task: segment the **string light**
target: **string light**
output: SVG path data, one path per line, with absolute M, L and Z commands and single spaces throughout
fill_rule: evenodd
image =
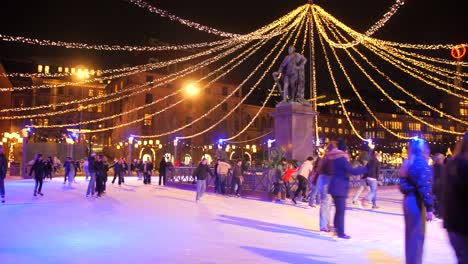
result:
M 270 131 L 266 133 L 265 133 L 260 136 L 250 139 L 241 141 L 225 141 L 228 143 L 235 144 L 239 144 L 255 141 L 268 135 L 272 133 L 274 131 Z
M 455 121 L 463 124 L 468 125 L 468 122 L 465 121 L 452 116 L 428 104 L 411 93 L 409 92 L 396 82 L 394 81 L 383 72 L 380 70 L 371 62 L 360 52 L 355 48 L 352 49 L 369 65 L 377 72 L 391 83 L 401 91 L 409 96 L 417 102 L 423 105 L 436 112 L 442 116 L 445 116 Z M 344 39 L 343 35 L 338 31 L 336 29 L 333 24 L 326 24 L 330 27 L 334 28 L 336 33 L 342 38 Z M 361 102 L 367 109 L 367 104 L 363 100 L 358 93 L 356 89 L 355 92 L 358 96 Z M 356 65 L 358 64 L 354 57 L 347 51 L 346 51 L 348 55 L 353 61 Z M 376 119 L 377 122 L 381 123 L 380 121 Z M 332 30 L 332 34 L 335 34 Z M 353 86 L 353 91 L 355 88 Z M 390 130 L 389 132 L 393 134 Z M 408 137 L 404 139 L 409 139 Z
M 402 0 L 396 0 L 396 2 L 391 6 L 389 11 L 384 14 L 383 17 L 372 26 L 363 34 L 357 39 L 352 41 L 348 43 L 343 44 L 334 42 L 328 39 L 328 36 L 324 35 L 324 37 L 330 45 L 331 45 L 336 48 L 349 48 L 357 45 L 363 42 L 366 38 L 371 36 L 386 24 L 386 22 L 390 20 L 390 19 L 399 9 L 403 4 L 404 6 L 404 1 Z M 320 7 L 316 5 L 313 5 L 313 7 L 316 11 L 320 13 L 324 12 L 324 15 L 328 14 Z
M 357 64 L 356 65 L 362 72 L 373 84 L 381 92 L 394 104 L 409 116 L 423 124 L 427 125 L 427 126 L 439 131 L 452 134 L 458 134 L 456 135 L 464 134 L 460 132 L 456 132 L 440 128 L 430 123 L 429 123 L 422 119 L 417 117 L 408 110 L 402 106 L 401 106 L 399 102 L 391 97 L 362 67 L 361 65 Z M 325 55 L 327 63 L 327 66 L 330 66 L 329 61 L 327 57 L 325 48 L 323 48 L 324 50 Z M 347 115 L 347 111 L 343 108 L 343 109 L 348 120 L 350 123 L 349 116 Z M 320 25 L 320 21 L 316 19 L 318 25 Z M 322 37 L 322 33 L 320 39 L 322 43 L 323 46 Z M 336 85 L 335 88 L 337 90 L 338 94 L 339 92 Z M 336 84 L 336 83 L 333 79 L 333 83 Z M 331 69 L 331 67 L 329 67 L 329 72 Z M 342 97 L 338 95 L 339 99 Z M 354 126 L 350 124 L 353 129 Z M 342 104 L 342 108 L 343 106 L 344 108 L 344 104 Z M 358 137 L 361 138 L 360 134 Z M 330 74 L 332 75 L 331 71 Z
M 304 6 L 298 8 L 281 18 L 258 30 L 246 35 L 240 35 L 227 40 L 181 45 L 151 46 L 128 46 L 112 45 L 100 44 L 96 45 L 83 43 L 48 40 L 18 36 L 13 36 L 4 34 L 0 34 L 0 40 L 7 42 L 18 42 L 18 43 L 34 45 L 60 47 L 72 49 L 85 49 L 105 51 L 146 51 L 150 52 L 155 51 L 174 51 L 179 50 L 201 48 L 201 47 L 218 45 L 234 41 L 243 41 L 261 38 L 270 38 L 274 36 L 265 36 L 266 32 L 289 21 L 302 11 L 306 7 Z M 273 34 L 279 35 L 283 32 L 277 32 Z
M 349 116 L 348 112 L 345 106 L 342 98 L 336 81 L 331 66 L 323 40 L 323 34 L 319 34 L 319 38 L 324 55 L 327 67 L 336 93 L 339 100 L 345 116 L 352 130 L 358 138 L 364 141 L 366 140 L 365 138 L 361 136 L 359 132 L 355 127 Z M 313 12 L 317 25 L 321 25 L 317 18 L 315 12 Z M 321 27 L 319 27 L 319 33 L 323 33 L 320 31 Z
M 206 129 L 192 135 L 181 137 L 185 139 L 194 137 L 199 136 L 209 131 L 218 125 L 233 113 L 247 98 L 260 83 L 271 69 L 281 54 L 281 50 L 275 57 L 266 70 L 259 79 L 252 87 L 251 89 L 241 101 L 222 118 Z M 237 134 L 237 136 L 243 133 L 253 122 L 259 114 L 263 109 L 265 105 L 270 98 L 273 93 L 274 93 L 275 89 L 271 89 L 269 94 L 265 100 L 262 106 L 256 114 L 254 118 L 252 118 L 248 124 Z M 292 32 L 290 36 L 281 49 L 282 50 L 286 49 L 287 44 L 293 36 Z M 294 44 L 299 36 L 300 32 L 299 29 L 294 42 Z M 236 137 L 231 137 L 224 140 L 231 140 Z M 270 51 L 270 55 L 277 47 L 276 45 L 275 48 Z M 261 66 L 258 64 L 257 69 Z M 244 82 L 248 81 L 246 79 Z M 250 78 L 251 74 L 248 78 Z
M 198 64 L 194 66 L 161 78 L 124 90 L 115 93 L 110 95 L 93 98 L 89 98 L 85 99 L 66 102 L 66 105 L 79 103 L 86 101 L 92 101 L 108 97 L 113 95 L 125 93 L 124 95 L 118 97 L 112 98 L 108 100 L 89 104 L 85 106 L 80 106 L 73 108 L 69 108 L 61 111 L 57 111 L 45 113 L 41 113 L 28 115 L 6 116 L 0 116 L 0 119 L 19 119 L 59 115 L 67 113 L 76 111 L 80 111 L 86 108 L 94 107 L 99 105 L 103 105 L 124 99 L 134 95 L 149 91 L 178 79 L 198 70 L 199 69 L 216 61 L 222 58 L 244 46 L 245 45 L 240 45 L 242 46 L 235 47 L 225 53 L 219 55 Z M 6 109 L 0 110 L 1 113 L 8 110 L 13 111 L 22 111 L 23 109 L 19 110 L 17 108 L 13 109 Z M 36 109 L 45 108 L 50 105 L 39 107 L 29 107 Z M 154 86 L 144 89 L 139 89 L 150 85 Z M 136 92 L 127 93 L 131 91 L 135 91 Z
M 192 138 L 198 136 L 207 132 L 215 127 L 223 121 L 233 113 L 249 96 L 253 92 L 272 66 L 279 56 L 281 54 L 279 53 L 274 60 L 260 78 L 258 82 L 253 85 L 249 91 L 240 101 L 235 107 L 215 123 L 206 129 L 202 131 L 192 135 L 181 137 L 177 138 L 183 139 Z M 210 113 L 220 106 L 227 98 L 226 97 L 223 101 L 211 109 L 206 113 L 200 117 L 185 125 L 174 130 L 159 134 L 153 135 L 142 135 L 137 137 L 143 138 L 158 137 L 174 133 L 192 125 L 200 120 L 204 118 Z M 271 55 L 274 51 L 279 45 L 285 36 L 282 37 L 270 51 L 269 53 L 246 78 L 230 95 L 231 96 L 239 89 L 252 77 Z M 286 42 L 287 43 L 292 38 L 292 33 Z M 285 44 L 282 49 L 284 50 Z
M 312 88 L 310 97 L 313 98 L 313 108 L 315 113 L 317 113 L 317 92 L 316 71 L 316 67 L 315 62 L 316 58 L 315 53 L 315 39 L 313 15 L 314 9 L 313 11 L 312 5 L 309 10 L 310 24 L 310 45 L 309 49 L 311 70 L 310 83 L 310 84 Z M 318 146 L 319 144 L 319 130 L 318 117 L 314 115 L 314 119 L 315 139 L 316 140 L 315 145 Z

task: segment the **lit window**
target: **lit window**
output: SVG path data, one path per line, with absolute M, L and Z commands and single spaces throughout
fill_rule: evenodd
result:
M 463 116 L 468 116 L 468 109 L 460 108 L 460 115 Z
M 145 114 L 144 119 L 144 126 L 151 126 L 152 124 L 152 116 L 149 114 Z
M 329 128 L 327 127 L 325 127 L 325 133 L 328 133 L 329 132 Z
M 392 114 L 392 118 L 395 118 L 393 119 L 397 118 L 397 115 L 396 114 Z
M 49 122 L 49 119 L 44 119 L 43 121 L 43 125 L 46 126 L 48 126 Z
M 455 127 L 454 126 L 450 126 L 450 130 L 451 132 L 455 132 Z
M 342 124 L 342 119 L 338 119 L 338 124 Z
M 69 73 L 70 69 L 67 67 L 65 67 L 65 73 Z
M 338 134 L 343 134 L 343 129 L 341 128 L 338 129 Z
M 98 113 L 102 113 L 103 112 L 103 108 L 102 104 L 101 104 L 97 106 L 97 111 Z
M 378 131 L 377 133 L 377 137 L 381 139 L 384 139 L 385 138 L 385 134 L 384 131 Z
M 76 70 L 75 68 L 71 68 L 71 73 L 74 74 L 75 74 Z
M 93 112 L 93 107 L 89 106 L 87 107 L 88 111 L 89 112 Z
M 62 67 L 58 67 L 58 71 L 59 73 L 63 72 L 63 68 Z
M 44 68 L 44 71 L 47 75 L 49 72 L 49 67 L 47 64 Z
M 98 90 L 98 96 L 103 96 L 104 94 L 104 90 Z
M 420 131 L 421 129 L 421 124 L 417 123 L 409 123 L 409 130 L 416 131 Z
M 38 72 L 42 72 L 43 70 L 43 65 L 38 65 Z
M 89 89 L 89 93 L 87 94 L 91 97 L 94 96 L 94 89 Z

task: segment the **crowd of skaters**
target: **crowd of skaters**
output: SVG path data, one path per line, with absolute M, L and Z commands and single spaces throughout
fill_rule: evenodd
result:
M 423 139 L 415 138 L 410 141 L 408 149 L 408 157 L 403 163 L 400 169 L 400 191 L 404 194 L 403 207 L 405 226 L 405 249 L 406 263 L 422 263 L 423 248 L 425 233 L 425 222 L 438 218 L 443 220 L 443 225 L 447 229 L 450 242 L 460 263 L 468 263 L 468 225 L 464 224 L 466 213 L 462 208 L 466 207 L 468 202 L 468 194 L 466 190 L 468 183 L 468 132 L 455 148 L 453 157 L 445 157 L 441 154 L 430 155 L 428 144 Z M 319 219 L 320 231 L 324 233 L 334 232 L 335 236 L 342 239 L 350 239 L 345 230 L 345 208 L 350 189 L 350 175 L 362 175 L 359 187 L 350 202 L 364 208 L 369 202 L 373 209 L 377 209 L 377 194 L 381 156 L 370 147 L 368 160 L 359 162 L 357 166 L 353 166 L 344 141 L 339 140 L 330 142 L 323 153 L 314 157 L 309 157 L 299 166 L 283 158 L 273 171 L 271 192 L 275 203 L 289 198 L 292 203 L 307 202 L 312 207 L 320 206 Z M 109 168 L 113 168 L 114 174 L 113 183 L 124 184 L 127 171 L 135 171 L 139 180 L 143 180 L 143 184 L 150 184 L 154 166 L 151 161 L 136 160 L 128 166 L 124 158 L 114 160 L 113 164 L 109 164 L 106 157 L 92 153 L 83 163 L 83 171 L 89 181 L 86 196 L 94 196 L 101 197 L 105 192 Z M 200 201 L 205 193 L 207 176 L 215 177 L 215 192 L 221 195 L 228 195 L 227 185 L 228 173 L 232 174 L 230 194 L 240 197 L 242 192 L 244 165 L 242 160 L 236 160 L 233 165 L 222 159 L 217 160 L 212 171 L 208 165 L 208 161 L 204 158 L 194 170 L 193 175 L 197 182 L 196 201 Z M 30 171 L 30 175 L 34 174 L 35 183 L 34 194 L 43 196 L 42 185 L 45 177 L 51 178 L 54 171 L 54 160 L 37 153 Z M 65 173 L 64 184 L 68 181 L 70 187 L 77 171 L 81 169 L 79 164 L 68 157 L 64 164 Z M 4 181 L 7 169 L 7 160 L 0 145 L 0 194 L 3 204 L 5 200 L 5 192 Z M 159 164 L 159 185 L 166 185 L 166 168 L 171 165 L 163 157 Z M 332 221 L 331 212 L 331 205 L 335 204 L 335 214 Z M 367 189 L 369 193 L 361 199 L 361 192 Z

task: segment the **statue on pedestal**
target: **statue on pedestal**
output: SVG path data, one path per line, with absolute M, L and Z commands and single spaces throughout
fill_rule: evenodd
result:
M 273 73 L 273 77 L 277 85 L 279 90 L 282 95 L 282 101 L 279 103 L 281 104 L 289 102 L 295 102 L 307 105 L 311 104 L 304 99 L 305 81 L 305 66 L 307 59 L 301 54 L 297 52 L 294 46 L 290 46 L 288 50 L 289 55 L 286 56 L 281 65 L 278 71 Z

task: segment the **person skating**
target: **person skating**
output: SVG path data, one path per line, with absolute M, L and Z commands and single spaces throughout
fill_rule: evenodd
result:
M 197 179 L 197 187 L 196 198 L 196 202 L 199 202 L 200 200 L 203 196 L 206 190 L 206 182 L 207 176 L 209 173 L 212 177 L 214 176 L 211 170 L 207 164 L 207 159 L 203 158 L 199 165 L 198 166 L 194 171 L 193 173 L 193 177 Z
M 337 142 L 337 149 L 334 149 L 328 152 L 327 157 L 328 161 L 332 167 L 333 174 L 330 180 L 329 189 L 329 193 L 331 194 L 335 204 L 336 210 L 334 220 L 334 226 L 336 230 L 336 234 L 338 238 L 347 239 L 352 238 L 345 233 L 345 218 L 346 198 L 348 197 L 349 189 L 349 175 L 357 175 L 366 173 L 367 168 L 363 166 L 354 168 L 351 165 L 349 161 L 349 156 L 347 153 L 347 147 L 342 139 Z
M 333 164 L 331 160 L 329 160 L 328 155 L 331 151 L 337 149 L 336 142 L 331 142 L 328 146 L 322 158 L 317 165 L 316 171 L 318 175 L 317 185 L 320 195 L 320 205 L 319 220 L 320 232 L 324 232 L 326 233 L 331 232 L 331 222 L 330 218 L 332 198 L 329 192 L 329 186 L 333 173 Z
M 143 170 L 144 176 L 144 184 L 151 184 L 151 179 L 153 168 L 153 164 L 150 160 L 149 157 L 146 162 L 145 161 Z
M 359 199 L 361 194 L 365 189 L 369 194 L 370 190 L 370 186 L 368 185 L 367 178 L 367 174 L 362 174 L 364 175 L 360 175 L 360 177 L 358 181 L 358 187 L 352 198 L 352 204 L 362 207 L 362 199 Z M 365 165 L 367 165 L 367 162 L 359 157 L 358 157 L 352 162 L 353 167 Z
M 380 154 L 377 152 L 373 152 L 373 150 L 371 150 L 371 156 L 369 161 L 366 166 L 368 171 L 366 175 L 366 177 L 367 183 L 370 188 L 370 190 L 366 196 L 366 197 L 361 200 L 361 206 L 364 208 L 366 205 L 366 201 L 368 202 L 372 202 L 372 208 L 374 209 L 378 209 L 377 202 L 376 204 L 377 199 L 378 181 L 380 170 Z
M 72 188 L 72 183 L 75 182 L 74 178 L 76 174 L 76 163 L 72 160 L 71 159 L 70 163 L 68 175 L 68 184 L 69 188 Z
M 124 180 L 125 166 L 124 162 L 121 158 L 120 160 L 116 161 L 113 166 L 114 173 L 114 177 L 112 181 L 112 184 L 114 184 L 116 180 L 117 178 L 119 187 L 123 182 L 124 184 Z
M 48 177 L 51 181 L 52 180 L 52 176 L 53 166 L 52 162 L 53 162 L 51 157 L 47 157 L 49 158 L 45 160 L 45 174 L 44 178 L 47 179 Z
M 417 138 L 411 140 L 408 149 L 408 158 L 403 164 L 400 170 L 400 190 L 404 195 L 403 204 L 405 227 L 405 255 L 407 264 L 420 264 L 422 263 L 425 234 L 425 222 L 432 220 L 433 216 L 432 171 L 428 163 L 428 155 L 427 157 L 428 147 L 424 140 Z
M 232 176 L 231 193 L 237 195 L 235 196 L 240 197 L 241 196 L 243 180 L 242 160 L 238 159 L 236 162 L 233 169 Z
M 105 179 L 107 172 L 108 168 L 106 164 L 105 165 L 103 157 L 102 155 L 98 155 L 95 163 L 96 169 L 96 187 L 97 197 L 101 197 L 103 193 L 105 190 Z
M 143 178 L 143 167 L 144 165 L 141 159 L 137 159 L 135 163 L 135 172 L 136 170 L 138 180 L 142 180 Z
M 5 203 L 5 186 L 4 182 L 5 180 L 8 167 L 8 162 L 3 152 L 3 148 L 4 147 L 0 146 L 0 190 L 1 202 L 4 203 Z
M 89 170 L 89 162 L 87 156 L 84 160 L 83 165 L 83 169 L 85 176 L 85 180 L 87 181 L 90 175 Z
M 166 160 L 164 156 L 163 156 L 160 162 L 159 167 L 159 171 L 158 169 L 159 175 L 159 185 L 166 185 Z
M 309 176 L 313 170 L 313 157 L 309 156 L 300 167 L 299 172 L 297 177 L 298 181 L 298 187 L 292 199 L 292 201 L 296 204 L 297 204 L 296 199 L 299 195 L 301 192 L 303 197 L 302 202 L 307 202 L 306 198 L 307 194 L 307 190 L 308 180 L 307 180 Z
M 90 179 L 88 185 L 86 196 L 88 197 L 90 196 L 94 196 L 95 192 L 96 174 L 98 170 L 98 168 L 96 165 L 96 155 L 95 153 L 91 153 L 90 157 L 88 157 L 89 169 L 90 175 Z
M 63 166 L 64 166 L 64 180 L 63 184 L 66 184 L 67 180 L 71 177 L 70 176 L 71 167 L 74 166 L 72 161 L 71 158 L 72 157 L 66 157 L 66 159 Z
M 443 181 L 446 176 L 446 170 L 444 162 L 446 157 L 442 154 L 438 153 L 436 154 L 435 154 L 433 159 L 434 163 L 432 167 L 433 173 L 433 183 L 434 205 L 434 216 L 438 218 L 436 219 L 441 219 L 442 217 L 441 211 L 440 208 L 440 203 L 442 199 L 442 193 Z
M 280 163 L 278 163 L 271 176 L 271 181 L 273 184 L 272 198 L 272 202 L 280 202 L 281 200 L 281 195 L 280 190 L 281 192 L 281 186 L 283 183 L 283 176 L 287 166 L 286 159 L 283 158 Z
M 291 190 L 291 186 L 290 182 L 293 174 L 299 171 L 299 168 L 293 168 L 293 166 L 291 162 L 289 162 L 288 164 L 287 162 L 287 167 L 284 174 L 283 179 L 283 183 L 285 188 L 286 196 L 288 199 L 292 196 L 290 194 Z
M 36 154 L 36 157 L 30 171 L 29 176 L 31 177 L 33 172 L 34 172 L 35 184 L 34 192 L 34 196 L 37 196 L 37 194 L 43 196 L 42 190 L 43 180 L 45 172 L 45 163 L 44 165 L 42 154 Z
M 226 162 L 222 159 L 218 159 L 217 163 L 216 170 L 218 177 L 218 184 L 219 188 L 218 193 L 224 195 L 226 194 L 226 185 L 227 177 L 228 173 L 231 168 L 231 165 Z
M 468 169 L 468 133 L 465 133 L 462 141 L 458 143 L 454 151 L 454 157 L 447 161 L 446 170 L 446 177 L 443 177 L 441 192 L 441 210 L 444 223 L 444 228 L 447 230 L 450 242 L 456 254 L 459 263 L 468 263 L 468 226 L 466 223 L 468 216 L 466 209 L 468 205 L 468 192 L 466 188 L 468 185 L 468 179 L 467 175 Z

